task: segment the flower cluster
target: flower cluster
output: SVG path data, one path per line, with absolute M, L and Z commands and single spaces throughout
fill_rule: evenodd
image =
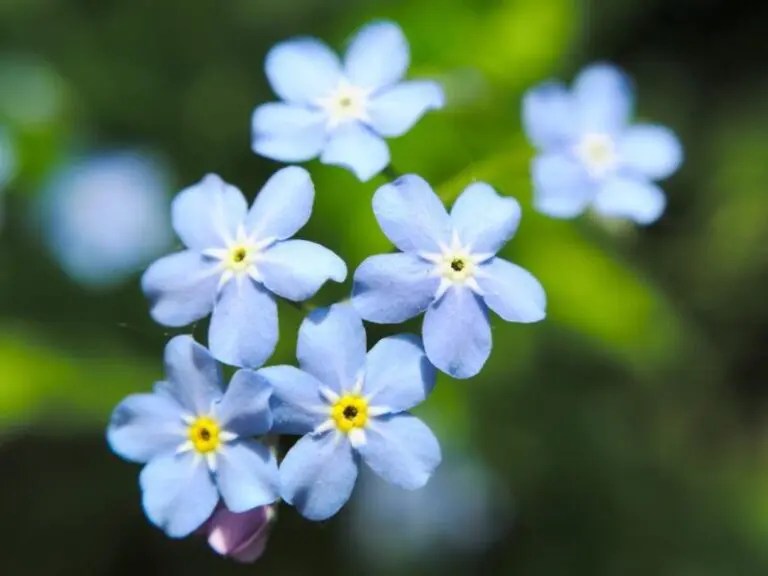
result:
M 123 458 L 146 465 L 139 476 L 146 517 L 173 538 L 202 533 L 218 553 L 248 562 L 262 554 L 280 499 L 314 521 L 334 516 L 351 496 L 362 463 L 387 482 L 411 490 L 425 486 L 442 459 L 438 441 L 426 424 L 408 412 L 429 397 L 439 371 L 458 379 L 478 375 L 491 354 L 492 338 L 489 310 L 508 322 L 533 323 L 546 318 L 546 294 L 532 273 L 499 255 L 521 223 L 521 205 L 481 181 L 469 184 L 448 211 L 428 183 L 418 175 L 405 175 L 377 189 L 371 205 L 381 230 L 396 250 L 365 259 L 354 272 L 350 300 L 308 312 L 299 330 L 295 365 L 265 366 L 278 342 L 278 301 L 283 298 L 301 307 L 328 281 L 345 282 L 348 268 L 340 257 L 324 246 L 294 237 L 311 217 L 315 191 L 309 172 L 292 165 L 275 172 L 249 206 L 241 190 L 212 174 L 180 192 L 172 202 L 171 224 L 186 248 L 153 262 L 141 279 L 152 317 L 163 326 L 185 327 L 210 315 L 206 348 L 185 334 L 169 340 L 165 353 L 166 380 L 156 384 L 152 393 L 128 396 L 115 410 L 108 428 L 108 444 Z M 290 163 L 319 156 L 323 163 L 345 166 L 364 181 L 389 165 L 389 151 L 382 137 L 401 136 L 427 111 L 444 106 L 443 90 L 433 81 L 403 81 L 409 58 L 407 42 L 395 23 L 379 22 L 364 27 L 352 41 L 343 62 L 325 45 L 310 38 L 279 43 L 266 57 L 266 75 L 282 102 L 259 105 L 253 116 L 253 149 L 259 154 Z M 681 161 L 680 147 L 670 130 L 652 126 L 625 127 L 631 100 L 626 79 L 614 68 L 599 65 L 581 73 L 572 94 L 552 82 L 529 92 L 524 99 L 525 127 L 540 153 L 532 165 L 537 208 L 556 217 L 574 216 L 590 204 L 602 213 L 648 223 L 662 213 L 663 195 L 650 181 L 670 174 Z M 421 335 L 401 334 L 380 339 L 369 350 L 364 323 L 398 324 L 424 313 Z M 301 437 L 280 460 L 276 440 L 281 434 Z M 221 363 L 238 368 L 227 387 L 222 382 Z

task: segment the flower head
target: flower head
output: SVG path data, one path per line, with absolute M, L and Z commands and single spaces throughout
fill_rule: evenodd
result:
M 104 286 L 118 283 L 135 274 L 172 245 L 172 232 L 168 223 L 168 190 L 167 175 L 160 164 L 148 156 L 132 152 L 119 152 L 92 156 L 69 163 L 55 173 L 40 198 L 41 228 L 47 245 L 67 275 L 83 285 Z
M 441 85 L 431 81 L 402 81 L 408 67 L 410 58 L 408 44 L 400 28 L 392 22 L 374 22 L 362 28 L 352 40 L 342 63 L 336 54 L 322 42 L 309 38 L 294 39 L 275 45 L 267 55 L 265 67 L 267 77 L 274 91 L 284 102 L 260 105 L 253 114 L 253 148 L 256 153 L 277 160 L 289 162 L 304 161 L 319 156 L 322 163 L 345 166 L 361 180 L 366 181 L 382 170 L 389 162 L 389 150 L 382 137 L 395 137 L 404 134 L 430 109 L 439 109 L 445 104 Z
M 274 388 L 272 407 L 274 417 L 273 432 L 304 435 L 287 454 L 280 467 L 281 497 L 309 519 L 320 520 L 334 515 L 349 498 L 358 474 L 358 456 L 382 478 L 409 490 L 424 486 L 441 459 L 438 442 L 427 426 L 406 412 L 426 398 L 435 383 L 435 371 L 426 359 L 420 340 L 414 336 L 402 335 L 382 339 L 366 355 L 366 336 L 361 319 L 348 304 L 337 304 L 328 309 L 317 309 L 307 317 L 300 328 L 297 353 L 301 369 L 288 366 L 269 367 L 258 371 Z
M 664 193 L 654 182 L 668 177 L 678 169 L 683 159 L 682 147 L 674 133 L 663 126 L 647 124 L 629 125 L 633 107 L 633 91 L 628 79 L 618 68 L 605 64 L 591 65 L 580 73 L 570 91 L 559 82 L 548 82 L 530 90 L 523 99 L 523 124 L 528 137 L 539 152 L 532 165 L 536 209 L 553 217 L 571 218 L 578 215 L 591 205 L 596 212 L 605 216 L 629 219 L 641 224 L 648 224 L 659 218 L 667 204 Z
M 113 451 L 127 460 L 146 464 L 140 475 L 143 507 L 150 521 L 165 531 L 170 537 L 184 537 L 197 529 L 210 517 L 221 498 L 228 509 L 237 513 L 272 503 L 278 498 L 278 476 L 276 459 L 272 451 L 251 438 L 267 433 L 272 423 L 269 403 L 271 388 L 255 371 L 238 370 L 224 392 L 219 366 L 207 351 L 188 336 L 178 336 L 169 341 L 165 350 L 166 381 L 157 384 L 153 393 L 128 396 L 115 408 L 108 428 L 107 439 Z
M 188 249 L 155 261 L 141 279 L 144 291 L 151 302 L 151 314 L 156 321 L 167 326 L 185 326 L 213 312 L 208 335 L 211 354 L 222 362 L 238 366 L 258 367 L 273 353 L 278 337 L 278 327 L 276 295 L 294 301 L 302 301 L 312 297 L 328 279 L 342 282 L 346 277 L 346 264 L 329 249 L 311 242 L 290 239 L 309 219 L 314 198 L 314 189 L 308 173 L 300 167 L 288 167 L 277 172 L 267 182 L 249 210 L 242 192 L 214 175 L 206 176 L 202 181 L 184 190 L 175 198 L 172 208 L 173 227 Z
M 424 347 L 429 360 L 439 369 L 457 378 L 468 378 L 478 373 L 489 356 L 492 344 L 488 307 L 506 320 L 526 323 L 539 321 L 545 317 L 546 296 L 539 282 L 526 270 L 495 255 L 515 233 L 521 216 L 520 206 L 515 199 L 501 197 L 487 184 L 476 182 L 467 187 L 456 201 L 449 215 L 438 197 L 424 180 L 414 175 L 407 175 L 378 189 L 373 198 L 374 213 L 384 233 L 403 252 L 371 256 L 355 271 L 352 304 L 365 320 L 380 323 L 399 323 L 426 311 L 423 326 Z
M 264 551 L 277 514 L 275 505 L 265 505 L 245 512 L 235 513 L 222 506 L 217 509 L 202 529 L 208 538 L 208 542 L 212 549 L 220 555 L 229 557 L 244 563 L 252 563 L 259 559 Z

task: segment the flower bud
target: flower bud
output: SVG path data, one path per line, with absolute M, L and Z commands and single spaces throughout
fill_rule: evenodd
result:
M 273 524 L 276 517 L 276 507 L 272 505 L 266 505 L 241 513 L 234 513 L 223 507 L 216 510 L 205 526 L 205 532 L 208 537 L 208 543 L 215 552 L 234 559 L 240 562 L 249 563 L 255 562 L 263 553 Z

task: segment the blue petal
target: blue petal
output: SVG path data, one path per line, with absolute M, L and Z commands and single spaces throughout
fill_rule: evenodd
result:
M 618 146 L 618 152 L 622 162 L 622 167 L 626 167 L 639 175 L 654 180 L 666 178 L 675 172 L 680 166 L 683 160 L 683 152 L 682 147 L 676 135 L 668 128 L 656 125 L 637 125 L 629 128 L 620 139 Z
M 141 282 L 143 292 L 150 302 L 150 314 L 155 321 L 165 326 L 178 327 L 187 325 L 208 315 L 212 310 L 220 275 L 217 264 L 207 260 L 198 253 L 186 250 L 162 258 L 151 264 L 142 277 Z
M 401 334 L 381 339 L 369 352 L 366 361 L 363 392 L 369 400 L 371 406 L 388 408 L 388 412 L 401 412 L 414 407 L 426 399 L 435 385 L 436 374 L 434 368 L 427 360 L 420 337 L 408 334 Z
M 271 366 L 258 371 L 270 384 L 274 388 L 270 403 L 273 419 L 272 433 L 302 435 L 311 431 L 328 418 L 327 404 L 320 395 L 319 389 L 322 384 L 311 375 L 292 366 Z
M 346 264 L 335 253 L 321 245 L 303 240 L 291 240 L 278 243 L 264 252 L 257 265 L 265 286 L 275 294 L 293 301 L 302 301 L 311 298 L 329 279 L 340 283 L 346 279 L 347 271 Z
M 338 127 L 331 135 L 320 157 L 321 162 L 325 164 L 341 166 L 353 172 L 359 180 L 365 182 L 380 172 L 390 161 L 388 145 L 377 135 L 367 127 L 358 122 L 349 122 Z
M 412 490 L 424 487 L 442 459 L 439 443 L 429 428 L 420 420 L 409 414 L 397 414 L 375 419 L 366 429 L 366 441 L 357 449 L 365 462 L 374 472 L 387 481 L 406 489 Z
M 226 506 L 231 512 L 239 513 L 274 502 L 279 498 L 279 478 L 276 458 L 273 452 L 261 444 L 252 440 L 239 439 L 234 442 L 224 444 L 216 455 L 216 483 Z
M 499 258 L 495 258 L 480 266 L 476 279 L 483 292 L 483 298 L 486 304 L 501 317 L 507 321 L 527 323 L 538 322 L 546 317 L 546 296 L 544 290 L 538 280 L 529 272 L 521 267 Z
M 229 239 L 234 238 L 238 226 L 242 223 L 247 211 L 247 202 L 239 189 L 225 182 L 216 174 L 209 174 L 198 183 L 183 190 L 174 198 L 172 205 L 172 225 L 177 234 L 187 247 L 200 251 L 211 248 L 224 247 Z
M 522 112 L 522 121 L 525 132 L 532 144 L 542 150 L 557 148 L 561 148 L 570 142 L 577 134 L 577 123 L 576 110 L 572 96 L 562 84 L 558 82 L 549 81 L 539 85 L 528 91 L 523 97 Z
M 666 198 L 662 190 L 654 184 L 640 180 L 623 177 L 615 177 L 605 182 L 595 199 L 594 204 L 595 211 L 606 217 L 626 218 L 641 224 L 650 224 L 660 217 L 666 206 Z
M 223 385 L 220 367 L 207 350 L 187 335 L 180 335 L 171 339 L 165 347 L 164 360 L 167 382 L 163 387 L 163 391 L 173 396 L 183 409 L 190 415 L 202 415 L 210 413 L 213 403 L 221 399 L 223 392 Z
M 532 176 L 534 188 L 534 206 L 536 210 L 549 216 L 557 218 L 572 218 L 580 214 L 585 210 L 595 193 L 595 186 L 590 180 L 582 165 L 572 158 L 563 154 L 540 155 L 532 160 Z
M 403 253 L 374 255 L 363 261 L 355 272 L 351 304 L 365 320 L 378 323 L 401 323 L 423 312 L 434 299 L 440 283 L 439 278 L 432 273 L 435 265 L 413 254 Z
M 247 216 L 245 223 L 248 232 L 261 240 L 269 238 L 283 240 L 292 236 L 307 223 L 311 215 L 314 199 L 314 186 L 308 172 L 301 167 L 291 166 L 279 170 L 269 178 L 257 196 Z
M 173 398 L 157 394 L 140 394 L 128 396 L 113 411 L 107 431 L 107 440 L 113 452 L 128 460 L 143 463 L 163 453 L 174 452 L 186 439 L 186 430 L 181 419 L 182 409 Z
M 632 113 L 634 102 L 633 88 L 629 79 L 619 68 L 608 64 L 596 64 L 584 69 L 574 81 L 573 93 L 578 112 L 581 129 L 586 131 L 615 133 L 627 124 Z
M 208 470 L 202 460 L 197 459 L 192 450 L 181 454 L 174 453 L 154 458 L 145 466 L 140 475 L 140 484 L 142 491 L 142 505 L 149 520 L 164 531 L 170 537 L 181 538 L 189 535 L 202 525 L 210 516 L 218 503 L 219 495 Z
M 319 155 L 327 139 L 326 116 L 321 110 L 307 108 L 302 106 L 280 103 L 266 103 L 256 108 L 252 118 L 252 145 L 254 153 L 276 160 L 286 162 L 295 162 L 306 161 Z
M 345 57 L 345 75 L 355 85 L 370 89 L 377 89 L 393 84 L 402 78 L 406 73 L 410 59 L 409 47 L 406 39 L 401 29 L 394 22 L 382 21 L 369 24 L 361 28 L 350 44 Z
M 301 368 L 316 378 L 323 384 L 338 392 L 352 389 L 365 362 L 366 348 L 366 336 L 362 321 L 355 310 L 348 304 L 335 304 L 328 308 L 316 309 L 307 316 L 300 327 L 298 336 L 297 355 Z
M 443 204 L 425 180 L 416 175 L 406 175 L 399 178 L 394 182 L 384 185 L 377 190 L 373 198 L 373 211 L 383 232 L 397 248 L 405 252 L 418 252 L 439 253 L 441 245 L 449 244 L 451 237 L 451 222 Z
M 482 368 L 490 354 L 492 343 L 490 325 L 486 307 L 476 295 L 467 288 L 454 287 L 449 289 L 440 300 L 428 308 L 424 318 L 423 331 L 425 350 L 430 361 L 440 370 L 456 378 L 468 378 L 477 374 Z
M 267 55 L 265 65 L 265 72 L 272 88 L 279 97 L 288 102 L 302 104 L 314 104 L 317 100 L 326 96 L 336 88 L 341 79 L 341 66 L 337 55 L 325 44 L 313 38 L 299 38 L 276 44 Z
M 262 376 L 252 370 L 239 370 L 234 375 L 229 384 L 223 397 L 216 408 L 216 414 L 223 427 L 228 431 L 243 437 L 260 436 L 268 432 L 272 425 L 272 417 L 269 406 L 272 389 L 268 381 Z
M 412 128 L 419 119 L 429 110 L 442 108 L 445 104 L 445 96 L 442 88 L 437 82 L 427 81 L 408 81 L 384 90 L 374 96 L 368 107 L 369 123 L 380 135 L 387 137 L 396 137 L 402 135 Z
M 297 442 L 286 455 L 281 464 L 280 469 L 281 496 L 286 502 L 295 506 L 302 515 L 311 520 L 324 520 L 336 514 L 349 498 L 357 478 L 358 468 L 351 446 L 347 440 L 338 441 L 334 433 L 328 433 L 318 436 L 306 435 Z
M 455 230 L 464 244 L 469 245 L 473 253 L 496 253 L 514 234 L 519 224 L 521 216 L 521 209 L 517 200 L 511 197 L 501 197 L 490 185 L 480 182 L 475 182 L 467 187 L 454 203 L 451 212 L 451 218 Z
M 276 303 L 273 295 L 262 286 L 245 276 L 241 280 L 234 279 L 228 282 L 221 291 L 212 315 L 209 332 L 209 345 L 212 353 L 219 361 L 235 366 L 253 368 L 260 367 L 273 353 L 277 343 L 279 330 Z

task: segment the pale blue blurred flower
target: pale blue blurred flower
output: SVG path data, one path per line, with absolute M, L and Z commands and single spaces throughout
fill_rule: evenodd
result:
M 302 323 L 298 338 L 297 355 L 301 369 L 285 366 L 268 367 L 258 371 L 274 388 L 272 406 L 274 421 L 272 433 L 304 435 L 287 453 L 280 467 L 281 497 L 309 519 L 322 520 L 334 515 L 350 497 L 357 477 L 360 459 L 385 480 L 411 490 L 424 486 L 442 459 L 438 441 L 426 425 L 406 411 L 424 401 L 435 384 L 435 371 L 426 359 L 420 340 L 412 335 L 400 335 L 382 339 L 367 353 L 366 336 L 362 321 L 349 304 L 336 304 L 327 309 L 314 310 Z
M 570 92 L 562 83 L 552 81 L 544 83 L 530 90 L 523 99 L 523 125 L 528 137 L 540 153 L 532 162 L 535 208 L 548 215 L 561 218 L 573 218 L 590 206 L 602 216 L 628 219 L 641 224 L 650 224 L 660 217 L 666 206 L 665 194 L 654 182 L 668 177 L 678 169 L 683 160 L 683 149 L 675 134 L 666 127 L 650 124 L 629 125 L 635 103 L 633 89 L 629 80 L 619 68 L 605 64 L 597 64 L 586 68 L 577 77 Z
M 456 450 L 446 449 L 443 462 L 430 481 L 429 489 L 417 491 L 405 491 L 394 485 L 388 484 L 369 474 L 361 475 L 360 488 L 351 501 L 351 514 L 345 541 L 351 538 L 374 565 L 384 565 L 391 568 L 413 566 L 414 560 L 428 563 L 451 564 L 457 556 L 480 553 L 502 538 L 511 521 L 512 507 L 509 495 L 499 478 L 480 461 Z
M 160 324 L 175 327 L 185 326 L 212 313 L 208 340 L 211 353 L 222 362 L 241 367 L 259 367 L 274 352 L 278 339 L 278 321 L 276 295 L 297 302 L 309 299 L 329 280 L 344 281 L 347 271 L 345 263 L 329 249 L 310 241 L 290 239 L 310 220 L 314 198 L 314 187 L 307 171 L 299 167 L 287 167 L 275 173 L 264 186 L 250 209 L 241 191 L 215 175 L 210 175 L 179 193 L 172 204 L 172 225 L 187 249 L 159 259 L 148 268 L 142 279 L 142 287 L 151 304 L 151 315 Z
M 99 155 L 76 161 L 55 173 L 40 197 L 43 239 L 65 272 L 76 281 L 86 285 L 100 286 L 119 283 L 137 272 L 171 245 L 172 236 L 168 220 L 167 176 L 157 162 L 136 153 L 125 152 Z
M 369 24 L 362 28 L 352 40 L 342 63 L 336 54 L 322 42 L 311 38 L 298 38 L 281 43 L 272 48 L 266 58 L 265 71 L 273 90 L 284 102 L 260 105 L 253 114 L 253 148 L 256 153 L 279 161 L 292 162 L 306 161 L 319 155 L 322 163 L 348 167 L 362 182 L 370 179 L 388 165 L 390 159 L 388 146 L 382 138 L 402 136 L 430 109 L 438 109 L 444 106 L 443 88 L 434 81 L 403 81 L 410 59 L 408 43 L 399 26 L 391 22 L 383 21 Z
M 407 175 L 378 189 L 373 198 L 373 210 L 383 232 L 402 252 L 378 255 L 367 258 L 355 271 L 352 304 L 365 320 L 378 323 L 399 323 L 425 312 L 423 327 L 424 346 L 429 360 L 438 368 L 456 378 L 469 378 L 479 372 L 490 354 L 492 343 L 488 307 L 507 321 L 528 323 L 540 321 L 545 317 L 546 297 L 542 286 L 528 271 L 495 255 L 516 232 L 521 216 L 520 206 L 514 198 L 499 196 L 488 184 L 477 182 L 469 185 L 456 200 L 450 214 L 426 181 L 415 175 Z
M 2 190 L 14 174 L 16 169 L 16 157 L 12 140 L 9 133 L 4 128 L 0 127 L 0 192 Z
M 143 508 L 150 521 L 175 538 L 187 536 L 202 526 L 211 516 L 221 499 L 229 511 L 239 513 L 272 503 L 278 498 L 278 469 L 274 452 L 251 438 L 268 432 L 272 423 L 269 402 L 271 391 L 269 384 L 254 371 L 242 370 L 235 373 L 225 392 L 220 367 L 208 351 L 187 335 L 171 338 L 165 349 L 166 380 L 156 384 L 153 393 L 130 395 L 114 409 L 107 433 L 108 442 L 114 452 L 129 461 L 146 464 L 140 475 Z

